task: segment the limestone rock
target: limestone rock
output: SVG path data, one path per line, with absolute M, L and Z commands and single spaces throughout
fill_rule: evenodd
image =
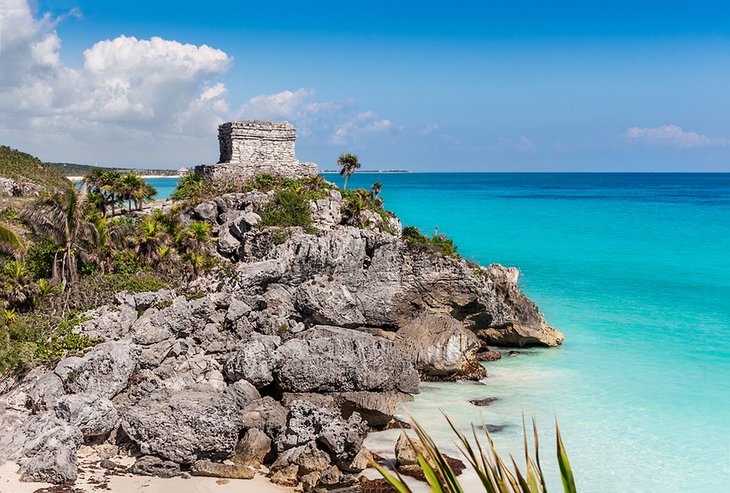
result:
M 423 312 L 398 331 L 395 344 L 399 349 L 409 356 L 417 369 L 426 377 L 438 378 L 451 375 L 458 376 L 471 375 L 471 368 L 480 367 L 477 362 L 476 355 L 481 343 L 473 332 L 466 330 L 462 323 L 448 315 L 434 312 Z M 477 373 L 476 378 L 484 378 L 485 372 Z
M 152 476 L 164 478 L 170 478 L 181 475 L 180 465 L 175 462 L 148 455 L 138 458 L 133 465 L 129 468 L 129 472 L 137 475 L 148 476 Z
M 216 204 L 212 202 L 203 202 L 198 205 L 194 208 L 195 216 L 196 218 L 201 220 L 210 222 L 215 223 L 218 215 L 218 208 Z
M 50 411 L 33 417 L 23 427 L 22 434 L 26 437 L 19 462 L 20 466 L 21 481 L 34 481 L 61 484 L 75 481 L 77 474 L 76 468 L 77 450 L 82 441 L 82 436 L 79 430 L 65 421 L 56 417 L 54 413 Z
M 275 376 L 280 389 L 291 392 L 381 391 L 391 391 L 396 390 L 415 394 L 418 390 L 418 376 L 409 359 L 390 342 L 372 336 L 368 334 L 346 329 L 321 327 L 305 331 L 301 336 L 286 342 L 276 351 L 280 364 Z
M 315 441 L 328 451 L 335 462 L 341 461 L 345 462 L 352 461 L 359 451 L 368 429 L 358 414 L 353 414 L 346 421 L 341 415 L 339 411 L 320 408 L 305 401 L 295 401 L 289 411 L 286 431 L 276 439 L 276 445 L 279 452 Z
M 273 355 L 277 345 L 273 338 L 260 338 L 246 343 L 242 345 L 233 353 L 229 357 L 225 365 L 225 372 L 227 377 L 234 382 L 244 378 L 258 388 L 264 387 L 273 381 L 273 376 L 272 372 L 274 364 L 274 359 Z
M 126 341 L 110 341 L 98 345 L 82 358 L 76 357 L 68 357 L 61 360 L 53 372 L 62 380 L 65 390 L 69 393 L 84 393 L 97 395 L 111 399 L 126 387 L 129 379 L 136 367 L 136 363 L 132 356 L 132 348 L 130 343 Z
M 62 382 L 58 375 L 52 372 L 46 374 L 38 380 L 28 394 L 28 401 L 31 406 L 32 410 L 36 413 L 51 409 L 61 397 L 65 395 L 65 390 Z
M 247 428 L 257 428 L 261 430 L 273 440 L 276 440 L 286 428 L 287 424 L 287 411 L 280 403 L 269 396 L 252 402 L 243 409 L 242 417 Z
M 253 401 L 261 399 L 261 395 L 254 385 L 245 380 L 239 380 L 232 383 L 225 388 L 225 393 L 229 395 L 237 404 L 239 407 L 243 408 Z
M 304 445 L 289 449 L 279 454 L 276 460 L 271 467 L 271 471 L 276 471 L 291 465 L 298 465 L 298 474 L 301 476 L 314 472 L 321 472 L 330 466 L 330 456 L 324 451 L 318 448 L 315 442 L 311 441 Z
M 251 428 L 246 431 L 244 436 L 240 439 L 236 447 L 233 459 L 233 463 L 259 466 L 264 462 L 264 458 L 271 452 L 272 442 L 270 438 L 262 431 L 257 428 Z
M 218 463 L 205 459 L 197 461 L 192 465 L 190 473 L 195 476 L 200 476 L 235 479 L 250 479 L 255 476 L 255 472 L 246 465 L 240 464 L 228 464 Z
M 405 466 L 418 466 L 417 452 L 428 459 L 429 457 L 426 450 L 416 437 L 409 439 L 405 432 L 401 432 L 395 446 L 396 465 L 400 467 Z
M 199 458 L 224 459 L 232 456 L 238 439 L 239 431 L 244 427 L 241 412 L 235 401 L 222 393 L 190 390 L 183 390 L 178 392 L 158 391 L 141 400 L 134 406 L 126 410 L 122 417 L 122 427 L 127 435 L 136 443 L 144 454 L 151 454 L 180 463 L 190 464 Z
M 55 414 L 80 430 L 85 439 L 91 438 L 107 434 L 114 428 L 118 417 L 117 412 L 112 403 L 109 399 L 97 395 L 81 394 L 72 394 L 61 397 L 55 406 Z

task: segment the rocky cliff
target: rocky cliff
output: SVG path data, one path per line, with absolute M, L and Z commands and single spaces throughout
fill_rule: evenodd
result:
M 535 305 L 518 290 L 516 269 L 493 265 L 485 268 L 414 245 L 387 231 L 400 230 L 396 218 L 373 217 L 363 229 L 344 225 L 342 194 L 335 190 L 311 203 L 313 228 L 262 227 L 260 215 L 275 194 L 256 192 L 225 195 L 183 213 L 183 220 L 205 220 L 215 225 L 218 252 L 232 263 L 194 283 L 195 297 L 166 290 L 132 295 L 120 292 L 115 304 L 94 309 L 76 331 L 105 341 L 83 355 L 64 358 L 53 370 L 38 368 L 23 378 L 7 382 L 0 400 L 0 463 L 8 459 L 19 462 L 23 479 L 65 483 L 75 480 L 77 450 L 82 446 L 109 447 L 138 458 L 130 472 L 165 476 L 189 474 L 239 478 L 252 477 L 253 469 L 268 464 L 273 481 L 319 491 L 355 486 L 358 473 L 367 465 L 367 455 L 361 446 L 368 429 L 387 425 L 400 404 L 418 392 L 419 379 L 482 379 L 486 372 L 475 356 L 485 344 L 519 346 L 534 344 L 553 346 L 562 343 L 562 335 L 547 324 Z

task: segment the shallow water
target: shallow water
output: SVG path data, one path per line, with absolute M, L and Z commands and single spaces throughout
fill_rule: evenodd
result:
M 499 449 L 521 457 L 521 416 L 536 417 L 543 440 L 542 457 L 555 490 L 560 488 L 555 466 L 553 418 L 557 416 L 581 492 L 654 492 L 725 491 L 730 481 L 730 174 L 358 174 L 351 177 L 351 188 L 381 182 L 386 207 L 396 212 L 405 224 L 416 225 L 428 234 L 436 228 L 455 239 L 463 256 L 482 263 L 496 262 L 520 267 L 523 291 L 539 304 L 549 323 L 565 332 L 567 342 L 558 349 L 531 349 L 529 353 L 488 364 L 489 377 L 482 383 L 422 384 L 422 393 L 406 408 L 448 448 L 454 440 L 438 410 L 444 410 L 463 427 L 482 422 L 508 427 L 493 435 Z M 386 450 L 397 431 L 368 437 L 369 446 Z M 500 401 L 482 409 L 467 403 L 468 398 L 498 396 Z

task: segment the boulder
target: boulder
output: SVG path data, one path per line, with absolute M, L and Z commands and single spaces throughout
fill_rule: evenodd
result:
M 344 416 L 349 416 L 353 413 L 358 413 L 372 428 L 381 428 L 391 421 L 404 402 L 412 401 L 413 397 L 409 394 L 396 391 L 389 391 L 385 392 L 346 392 L 333 395 Z
M 245 380 L 239 380 L 233 383 L 232 383 L 226 387 L 224 392 L 230 396 L 235 401 L 239 407 L 243 408 L 253 401 L 261 399 L 261 395 L 254 385 Z
M 258 338 L 239 346 L 237 350 L 230 355 L 227 360 L 224 369 L 225 373 L 229 380 L 235 382 L 244 378 L 258 388 L 262 388 L 270 384 L 273 380 L 273 376 L 272 371 L 275 364 L 274 357 L 274 353 L 277 347 L 277 342 L 278 338 L 270 337 L 265 338 Z
M 62 382 L 58 375 L 52 372 L 46 374 L 37 381 L 28 394 L 28 401 L 34 413 L 39 413 L 53 408 L 58 400 L 65 395 L 65 390 Z
M 502 358 L 501 353 L 497 351 L 486 350 L 477 352 L 477 359 L 480 361 L 491 362 L 496 361 Z
M 185 390 L 174 392 L 161 390 L 142 399 L 134 406 L 126 410 L 122 417 L 122 429 L 139 447 L 142 453 L 154 455 L 183 464 L 191 464 L 200 458 L 227 459 L 233 455 L 244 422 L 241 411 L 236 402 L 224 393 L 195 390 Z
M 250 479 L 255 476 L 255 472 L 246 465 L 242 464 L 230 464 L 218 463 L 205 459 L 194 462 L 190 471 L 191 475 L 222 478 L 237 479 Z
M 84 394 L 72 394 L 61 397 L 54 408 L 57 417 L 63 419 L 80 430 L 85 440 L 104 435 L 112 431 L 116 423 L 118 415 L 110 399 L 96 395 Z
M 215 203 L 211 202 L 204 202 L 197 205 L 194 209 L 194 217 L 197 219 L 210 222 L 215 224 L 217 219 L 218 213 L 218 207 Z
M 269 396 L 252 402 L 243 409 L 242 417 L 247 428 L 256 428 L 263 431 L 271 440 L 276 440 L 286 428 L 287 424 L 287 411 L 280 403 Z
M 164 478 L 169 478 L 181 475 L 181 470 L 180 465 L 175 462 L 148 455 L 138 458 L 133 465 L 129 468 L 129 472 L 133 474 L 145 476 L 152 476 Z
M 280 364 L 274 375 L 280 388 L 288 392 L 390 391 L 418 393 L 418 375 L 408 358 L 390 342 L 370 335 L 352 330 L 319 326 L 305 332 L 281 345 L 276 352 Z
M 25 439 L 19 462 L 20 468 L 21 481 L 49 482 L 56 484 L 62 484 L 75 481 L 77 476 L 76 464 L 77 456 L 77 450 L 82 442 L 82 434 L 78 429 L 67 422 L 55 416 L 53 412 L 49 411 L 43 414 L 33 416 L 23 427 L 21 432 Z
M 276 439 L 276 447 L 280 453 L 291 448 L 302 446 L 310 442 L 315 442 L 328 451 L 334 462 L 347 462 L 352 461 L 359 451 L 367 431 L 367 427 L 358 414 L 353 414 L 346 421 L 337 410 L 320 408 L 306 401 L 295 401 L 290 408 L 287 420 L 287 429 Z
M 265 458 L 271 450 L 272 444 L 272 440 L 262 431 L 257 428 L 251 428 L 246 431 L 245 435 L 241 438 L 236 446 L 235 453 L 232 459 L 234 463 L 258 466 L 262 464 Z
M 102 396 L 110 399 L 126 388 L 129 379 L 136 367 L 136 363 L 132 355 L 132 345 L 127 341 L 110 341 L 98 345 L 82 358 L 76 357 L 68 357 L 61 360 L 53 372 L 60 378 L 67 393 L 83 393 Z
M 437 380 L 446 376 L 467 377 L 471 379 L 482 378 L 487 374 L 483 371 L 474 373 L 474 367 L 482 368 L 478 363 L 476 357 L 477 350 L 481 347 L 481 343 L 474 333 L 464 328 L 463 324 L 449 315 L 433 312 L 424 312 L 412 320 L 398 331 L 394 345 L 410 357 L 414 365 L 425 378 Z

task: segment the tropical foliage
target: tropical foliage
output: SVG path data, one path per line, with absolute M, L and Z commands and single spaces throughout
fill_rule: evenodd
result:
M 522 470 L 513 457 L 507 460 L 501 457 L 497 450 L 486 426 L 481 426 L 485 433 L 486 445 L 478 438 L 476 428 L 472 426 L 473 443 L 455 425 L 446 415 L 448 422 L 458 439 L 457 445 L 471 467 L 476 473 L 484 490 L 489 493 L 547 493 L 547 487 L 539 456 L 539 441 L 537 428 L 533 419 L 533 452 L 529 450 L 526 430 L 523 424 L 523 443 L 525 464 Z M 425 430 L 416 422 L 412 420 L 412 426 L 422 447 L 416 446 L 411 440 L 411 445 L 416 452 L 418 463 L 433 493 L 462 493 L 466 490 L 460 483 L 445 456 Z M 570 464 L 559 429 L 556 422 L 557 459 L 564 493 L 576 493 L 577 489 Z M 412 491 L 399 474 L 393 475 L 380 465 L 372 461 L 372 464 L 392 487 L 400 493 L 411 493 Z
M 88 193 L 87 202 L 92 210 L 98 210 L 103 217 L 107 217 L 107 207 L 111 209 L 111 214 L 115 215 L 117 205 L 122 205 L 126 202 L 128 210 L 131 211 L 133 204 L 137 211 L 141 209 L 143 204 L 152 200 L 157 192 L 151 185 L 140 176 L 133 173 L 121 174 L 114 171 L 96 168 L 83 178 L 82 182 Z
M 337 165 L 341 167 L 340 176 L 344 176 L 345 180 L 343 188 L 346 189 L 349 178 L 354 172 L 362 166 L 357 155 L 350 153 L 342 153 L 338 158 Z
M 453 240 L 449 238 L 444 234 L 440 234 L 436 231 L 430 238 L 422 234 L 418 228 L 413 226 L 405 226 L 402 231 L 402 236 L 410 246 L 417 248 L 434 250 L 446 256 L 454 257 L 458 257 L 457 251 L 457 247 Z

